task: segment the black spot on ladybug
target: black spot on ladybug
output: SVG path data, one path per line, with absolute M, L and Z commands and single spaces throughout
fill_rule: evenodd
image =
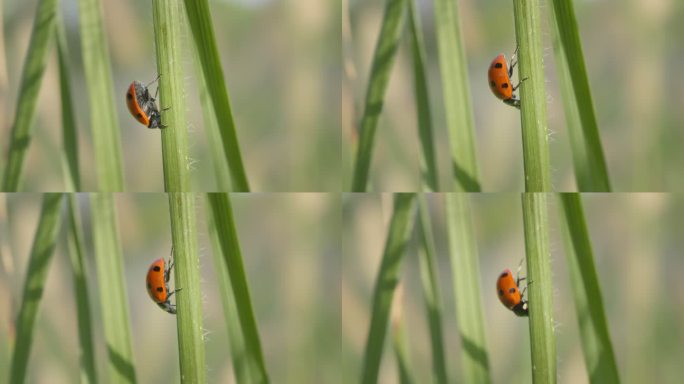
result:
M 131 91 L 127 92 L 127 99 L 130 100 L 133 98 L 132 94 L 129 92 Z
M 509 289 L 509 293 L 512 294 L 516 292 L 516 288 L 514 287 L 513 287 Z
M 152 288 L 151 284 L 148 282 L 147 285 L 148 290 L 151 290 Z
M 500 276 L 500 278 L 505 278 L 508 274 L 508 272 L 507 271 L 503 272 Z
M 493 81 L 490 82 L 490 87 L 495 88 L 496 88 L 496 83 Z
M 161 270 L 159 266 L 154 266 L 153 269 L 155 272 L 159 272 Z
M 163 287 L 158 287 L 157 286 L 156 291 L 162 293 L 164 291 Z
M 502 289 L 499 289 L 498 294 L 499 292 L 499 296 L 503 296 L 504 292 Z
M 494 67 L 498 69 L 502 68 L 502 63 L 498 62 L 496 63 L 495 63 Z
M 504 89 L 506 89 L 510 86 L 509 85 L 508 83 L 504 83 L 500 86 Z
M 138 118 L 142 118 L 142 115 L 139 113 L 137 113 L 136 117 Z M 158 268 L 157 266 L 156 268 Z

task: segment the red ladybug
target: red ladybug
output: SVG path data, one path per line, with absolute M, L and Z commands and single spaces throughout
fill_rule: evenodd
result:
M 166 126 L 161 123 L 161 114 L 157 106 L 155 101 L 158 91 L 158 86 L 154 97 L 151 96 L 148 87 L 159 79 L 159 75 L 156 79 L 147 85 L 143 85 L 140 81 L 133 81 L 130 85 L 126 93 L 126 100 L 127 106 L 131 114 L 138 121 L 149 128 L 165 128 Z
M 182 288 L 169 292 L 169 288 L 168 283 L 170 279 L 170 273 L 174 264 L 171 258 L 169 258 L 169 262 L 166 264 L 164 258 L 159 258 L 153 262 L 149 268 L 146 279 L 146 285 L 148 293 L 153 301 L 162 309 L 171 314 L 176 314 L 176 306 L 170 302 L 170 297 L 174 294 L 182 289 Z
M 521 102 L 514 93 L 520 85 L 512 86 L 511 82 L 511 78 L 513 74 L 513 70 L 517 63 L 516 56 L 517 50 L 516 48 L 516 53 L 514 53 L 508 66 L 504 54 L 500 54 L 494 58 L 490 65 L 488 72 L 488 79 L 490 87 L 496 97 L 504 101 L 504 103 L 519 109 Z
M 510 269 L 505 269 L 500 275 L 497 281 L 497 293 L 502 304 L 515 313 L 517 316 L 524 317 L 528 316 L 528 302 L 523 297 L 527 287 L 526 285 L 520 293 L 519 283 L 525 279 L 525 277 L 520 278 L 518 275 L 515 280 Z M 518 273 L 520 268 L 519 266 Z

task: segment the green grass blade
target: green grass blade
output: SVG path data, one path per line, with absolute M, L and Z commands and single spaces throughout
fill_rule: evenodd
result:
M 231 205 L 228 195 L 224 193 L 209 193 L 208 198 L 219 235 L 222 253 L 224 257 L 235 297 L 236 304 L 247 352 L 247 363 L 250 368 L 251 376 L 255 382 L 269 382 L 264 360 L 255 317 L 250 297 L 249 288 L 245 271 Z
M 615 358 L 609 333 L 598 277 L 595 266 L 591 242 L 585 219 L 580 194 L 560 194 L 560 199 L 565 222 L 564 229 L 566 244 L 566 257 L 571 274 L 571 278 L 584 356 L 589 378 L 592 383 L 616 383 L 620 382 Z
M 23 296 L 16 322 L 16 342 L 11 364 L 9 379 L 9 383 L 23 383 L 26 379 L 26 371 L 32 343 L 34 326 L 48 271 L 52 258 L 61 221 L 62 194 L 44 194 L 40 217 L 32 247 L 23 292 Z
M 529 301 L 529 327 L 531 342 L 532 376 L 534 383 L 555 383 L 557 378 L 556 363 L 556 346 L 554 330 L 553 309 L 553 290 L 549 248 L 548 229 L 547 195 L 543 193 L 522 193 L 522 202 L 526 256 L 529 287 L 528 291 Z
M 519 68 L 519 78 L 523 80 L 520 87 L 523 152 L 526 192 L 546 192 L 551 190 L 550 162 L 549 158 L 545 86 L 540 8 L 540 0 L 514 0 L 514 16 L 518 48 Z
M 21 76 L 21 82 L 15 116 L 10 135 L 8 158 L 2 185 L 2 190 L 8 192 L 15 192 L 19 190 L 24 161 L 32 136 L 37 101 L 47 62 L 50 45 L 54 32 L 57 7 L 57 0 L 41 0 L 38 4 L 30 41 Z
M 93 193 L 91 197 L 91 218 L 96 269 L 100 295 L 99 301 L 108 355 L 108 374 L 111 382 L 126 383 L 135 383 L 136 379 L 131 342 L 132 338 L 123 263 L 123 256 L 118 227 L 118 222 L 113 193 Z
M 464 45 L 460 28 L 458 7 L 456 0 L 434 0 L 435 25 L 438 44 L 438 49 L 444 102 L 446 113 L 446 122 L 449 133 L 453 177 L 456 191 L 480 192 L 481 188 L 478 173 L 473 120 Z
M 356 192 L 363 192 L 367 190 L 368 178 L 372 154 L 375 133 L 384 102 L 384 98 L 392 68 L 395 60 L 401 34 L 405 20 L 406 6 L 407 0 L 386 0 L 386 5 L 380 31 L 376 45 L 372 62 L 371 72 L 366 93 L 364 110 L 360 125 L 360 134 L 355 161 L 351 191 Z
M 436 269 L 436 253 L 433 234 L 425 194 L 418 195 L 419 210 L 418 233 L 420 243 L 419 254 L 421 278 L 428 322 L 430 330 L 433 365 L 434 374 L 436 383 L 442 384 L 446 384 L 448 380 L 443 340 L 442 321 L 443 304 Z
M 463 374 L 462 381 L 470 383 L 486 383 L 491 382 L 489 367 L 489 361 L 486 349 L 486 343 L 479 276 L 480 276 L 477 247 L 473 228 L 472 215 L 468 194 L 462 193 L 448 193 L 446 197 L 447 224 L 449 243 L 449 251 L 454 282 L 454 291 L 456 314 L 462 345 L 462 366 Z
M 574 135 L 582 138 L 581 145 L 584 150 L 578 154 L 586 157 L 581 163 L 586 167 L 583 171 L 588 179 L 586 189 L 580 187 L 580 191 L 586 191 L 609 192 L 611 188 L 605 158 L 602 147 L 585 64 L 573 2 L 569 0 L 552 0 L 551 3 L 553 10 L 554 33 L 558 33 L 560 54 L 555 55 L 559 64 L 560 72 L 566 73 L 570 76 L 559 77 L 559 80 L 568 82 L 561 87 L 567 87 L 569 91 L 564 92 L 564 97 L 571 96 L 574 100 L 565 102 L 567 114 L 579 113 L 579 124 L 569 125 L 569 129 L 579 130 Z M 575 102 L 572 108 L 568 109 L 566 105 Z M 573 157 L 575 152 L 573 147 Z
M 89 290 L 86 275 L 87 271 L 84 261 L 83 233 L 75 194 L 71 193 L 67 197 L 68 211 L 67 209 L 68 222 L 67 241 L 68 249 L 74 280 L 74 294 L 76 299 L 78 324 L 81 370 L 81 382 L 86 383 L 96 383 L 97 381 L 93 340 L 93 330 L 88 293 Z
M 188 140 L 186 113 L 186 107 L 184 93 L 183 55 L 181 51 L 181 39 L 184 22 L 183 3 L 176 1 L 153 0 L 152 4 L 158 74 L 162 75 L 159 79 L 160 105 L 161 110 L 168 108 L 162 115 L 162 123 L 166 128 L 161 129 L 162 143 L 162 152 L 165 192 L 191 192 Z
M 397 366 L 400 380 L 400 384 L 411 384 L 415 382 L 413 376 L 410 361 L 411 363 L 406 335 L 407 332 L 403 314 L 402 315 L 403 306 L 400 302 L 400 298 L 404 295 L 398 294 L 394 298 L 395 300 L 392 311 L 392 342 L 393 348 L 397 362 Z
M 380 267 L 376 278 L 373 297 L 372 314 L 365 350 L 361 383 L 370 384 L 377 382 L 386 333 L 388 324 L 390 307 L 395 289 L 399 281 L 400 266 L 403 259 L 405 247 L 410 237 L 414 207 L 415 194 L 409 193 L 399 193 L 394 195 L 394 208 Z
M 231 352 L 231 356 L 236 383 L 246 383 L 253 382 L 250 375 L 250 370 L 247 364 L 246 346 L 240 325 L 240 321 L 228 270 L 221 248 L 219 233 L 213 218 L 211 211 L 207 208 L 207 215 L 209 230 L 209 234 L 212 246 L 212 254 L 214 257 L 214 268 L 219 284 L 225 319 Z
M 69 54 L 63 20 L 61 13 L 58 13 L 57 17 L 56 34 L 61 102 L 62 122 L 62 135 L 63 141 L 65 182 L 67 191 L 81 191 L 81 181 L 79 167 L 79 151 L 76 120 L 73 103 L 73 99 L 70 87 L 69 60 Z
M 249 185 L 243 164 L 234 121 L 217 46 L 207 0 L 184 0 L 189 22 L 207 83 L 217 120 L 221 128 L 220 130 L 225 156 L 231 171 L 231 180 L 235 191 L 244 192 L 249 192 Z
M 79 0 L 81 46 L 86 83 L 88 89 L 90 120 L 92 131 L 98 190 L 104 192 L 120 192 L 124 190 L 124 180 L 122 160 L 121 141 L 118 120 L 113 95 L 120 95 L 123 103 L 124 90 L 114 90 L 107 41 L 104 29 L 101 3 L 97 0 Z
M 203 335 L 202 301 L 198 252 L 195 201 L 194 193 L 173 192 L 168 194 L 175 267 L 175 287 L 182 290 L 176 295 L 180 372 L 183 382 L 194 383 L 206 383 L 206 372 L 205 353 Z
M 421 164 L 423 185 L 423 189 L 429 191 L 438 191 L 438 171 L 435 152 L 428 86 L 426 70 L 425 67 L 426 57 L 419 13 L 416 8 L 415 0 L 407 0 L 409 7 L 409 27 L 413 58 L 415 96 L 417 109 L 418 123 L 418 130 L 422 151 Z

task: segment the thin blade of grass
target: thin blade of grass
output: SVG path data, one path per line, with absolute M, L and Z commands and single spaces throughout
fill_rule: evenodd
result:
M 522 193 L 522 204 L 527 267 L 529 287 L 528 291 L 529 303 L 529 329 L 531 341 L 532 376 L 534 383 L 555 383 L 557 378 L 556 363 L 556 346 L 554 330 L 553 309 L 553 290 L 549 248 L 548 229 L 547 195 L 543 193 Z
M 392 68 L 395 60 L 401 34 L 405 20 L 406 6 L 407 0 L 386 0 L 386 5 L 380 31 L 373 56 L 370 75 L 366 92 L 364 110 L 360 124 L 360 134 L 355 161 L 351 191 L 356 192 L 366 192 L 367 186 L 375 133 L 384 102 L 384 98 Z
M 579 124 L 568 125 L 568 129 L 577 131 L 573 135 L 581 139 L 580 144 L 584 149 L 575 155 L 575 146 L 573 146 L 573 156 L 587 156 L 579 162 L 585 167 L 582 171 L 586 178 L 586 189 L 580 186 L 580 191 L 608 192 L 611 190 L 606 162 L 602 147 L 585 64 L 573 2 L 568 0 L 552 0 L 551 3 L 553 10 L 552 22 L 556 25 L 552 28 L 558 35 L 558 53 L 555 58 L 563 75 L 559 77 L 562 87 L 567 89 L 564 93 L 564 104 L 566 108 L 566 114 L 576 114 L 579 118 Z M 571 108 L 567 108 L 569 104 L 574 104 Z
M 361 379 L 362 384 L 371 384 L 377 382 L 389 317 L 390 307 L 395 289 L 399 281 L 400 268 L 406 246 L 409 240 L 413 219 L 415 193 L 396 193 L 394 197 L 394 208 L 386 240 L 381 263 L 376 279 L 374 289 L 371 320 L 364 354 L 363 369 Z
M 90 124 L 92 131 L 98 190 L 104 192 L 122 192 L 124 188 L 124 178 L 122 160 L 121 141 L 118 120 L 113 95 L 123 95 L 123 90 L 117 92 L 113 89 L 113 85 L 107 41 L 104 29 L 101 3 L 97 0 L 79 0 L 81 46 L 86 83 L 89 99 Z
M 257 326 L 251 301 L 248 284 L 243 262 L 231 205 L 228 195 L 224 193 L 209 193 L 208 197 L 214 221 L 219 234 L 221 249 L 231 282 L 246 348 L 246 363 L 250 369 L 250 375 L 255 382 L 269 382 L 264 360 Z
M 462 381 L 470 383 L 486 383 L 491 382 L 484 327 L 484 318 L 482 308 L 479 275 L 480 277 L 477 246 L 473 228 L 472 213 L 468 194 L 462 193 L 447 193 L 446 198 L 446 209 L 450 259 L 452 268 L 456 315 L 462 346 L 462 366 L 463 374 Z
M 67 238 L 67 248 L 70 258 L 74 281 L 74 295 L 76 299 L 77 309 L 78 332 L 79 334 L 81 382 L 86 383 L 97 383 L 94 349 L 93 344 L 92 320 L 90 314 L 90 307 L 88 294 L 89 290 L 86 274 L 86 267 L 84 261 L 84 252 L 82 228 L 75 194 L 71 193 L 67 197 L 67 215 L 68 219 Z
M 108 374 L 111 382 L 121 382 L 134 383 L 136 379 L 131 341 L 132 339 L 126 287 L 124 275 L 123 256 L 118 227 L 118 221 L 113 193 L 92 193 L 91 198 L 91 219 L 97 278 L 100 296 L 99 301 L 108 356 Z
M 60 92 L 60 96 L 62 117 L 62 136 L 64 148 L 63 165 L 65 176 L 66 191 L 81 191 L 81 181 L 79 167 L 79 151 L 76 120 L 73 104 L 73 99 L 70 86 L 71 81 L 69 71 L 69 53 L 66 39 L 66 35 L 62 14 L 58 11 L 56 25 L 56 35 L 58 58 Z
M 249 192 L 249 185 L 243 164 L 230 102 L 214 34 L 213 25 L 207 0 L 185 0 L 185 7 L 197 50 L 199 54 L 209 93 L 212 99 L 214 110 L 219 125 L 225 156 L 231 172 L 231 179 L 234 190 L 240 192 Z
M 457 1 L 451 0 L 434 0 L 434 12 L 436 33 L 438 42 L 438 49 L 447 127 L 449 134 L 454 187 L 456 191 L 479 192 L 481 189 L 476 158 L 475 137 L 466 61 L 464 45 L 460 28 L 458 6 Z
M 185 23 L 182 3 L 177 1 L 152 0 L 156 54 L 159 77 L 160 105 L 161 110 L 168 108 L 162 115 L 162 123 L 166 128 L 161 129 L 163 166 L 164 174 L 164 187 L 166 192 L 188 192 L 192 190 L 190 182 L 190 174 L 187 125 L 183 81 L 184 77 L 182 64 L 183 60 L 181 45 L 182 30 Z
M 392 324 L 391 331 L 393 348 L 397 362 L 397 366 L 400 380 L 400 384 L 411 384 L 415 382 L 412 372 L 411 363 L 411 359 L 409 353 L 408 343 L 406 335 L 407 333 L 405 321 L 403 313 L 403 290 L 400 286 L 397 290 L 397 295 L 394 296 L 394 302 L 392 305 Z
M 195 200 L 195 193 L 173 192 L 168 193 L 171 229 L 175 267 L 174 277 L 176 289 L 183 289 L 176 295 L 177 311 L 178 341 L 180 368 L 180 374 L 184 382 L 197 383 L 206 383 L 206 372 L 205 353 L 203 336 L 202 299 L 200 281 L 200 274 L 197 239 Z
M 547 123 L 545 81 L 543 69 L 543 55 L 541 21 L 539 0 L 514 0 L 514 18 L 518 49 L 520 86 L 522 138 L 525 180 L 525 192 L 544 192 L 551 191 L 551 185 Z
M 424 40 L 420 20 L 420 16 L 415 3 L 416 0 L 407 0 L 409 7 L 409 27 L 413 59 L 415 97 L 417 110 L 418 124 L 418 132 L 422 150 L 421 163 L 423 185 L 423 189 L 427 191 L 438 191 L 438 170 L 435 155 L 434 143 L 427 77 L 425 66 L 426 61 L 425 56 Z
M 54 32 L 57 7 L 57 0 L 41 0 L 38 4 L 28 49 L 21 75 L 21 82 L 15 116 L 10 135 L 8 157 L 5 171 L 3 177 L 2 190 L 8 192 L 15 192 L 19 190 L 25 157 L 31 141 L 37 102 L 47 62 L 50 45 Z
M 60 227 L 63 194 L 44 194 L 39 221 L 32 245 L 23 292 L 23 295 L 15 325 L 16 329 L 16 342 L 11 364 L 9 379 L 9 383 L 22 383 L 26 381 L 26 372 L 31 349 L 35 322 L 45 283 Z
M 448 382 L 443 340 L 442 323 L 442 315 L 443 307 L 441 294 L 439 286 L 438 275 L 436 271 L 436 253 L 433 234 L 429 214 L 429 210 L 426 199 L 425 194 L 418 194 L 419 211 L 418 234 L 420 243 L 419 250 L 419 255 L 421 278 L 423 289 L 423 296 L 425 301 L 427 318 L 430 330 L 433 366 L 433 369 L 436 383 L 445 384 Z
M 575 193 L 559 195 L 565 225 L 563 225 L 566 250 L 566 258 L 568 263 L 573 291 L 585 362 L 591 383 L 616 383 L 620 382 L 615 358 L 610 337 L 597 273 L 590 239 L 580 195 Z

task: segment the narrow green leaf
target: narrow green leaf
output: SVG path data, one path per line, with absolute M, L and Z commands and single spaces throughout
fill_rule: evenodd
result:
M 364 110 L 360 125 L 360 134 L 355 163 L 351 191 L 356 192 L 363 192 L 367 190 L 368 178 L 372 154 L 375 133 L 384 102 L 384 98 L 392 68 L 395 60 L 399 41 L 405 20 L 405 13 L 407 0 L 387 0 L 380 32 L 375 49 L 366 93 Z
M 522 139 L 525 176 L 525 192 L 544 192 L 551 191 L 550 164 L 549 159 L 545 80 L 544 75 L 541 21 L 539 0 L 513 0 L 514 10 L 515 26 L 518 48 L 519 70 L 519 77 L 522 81 L 520 86 Z
M 403 295 L 397 294 L 394 298 L 395 301 L 393 305 L 392 314 L 392 342 L 393 348 L 397 362 L 398 372 L 399 372 L 400 384 L 411 384 L 415 382 L 412 372 L 411 363 L 410 365 L 411 359 L 409 355 L 409 350 L 406 337 L 407 332 L 403 314 L 403 306 L 401 302 Z
M 361 383 L 368 384 L 377 382 L 380 365 L 388 323 L 390 307 L 396 286 L 399 281 L 399 274 L 405 248 L 410 236 L 414 206 L 415 194 L 409 193 L 399 193 L 394 195 L 394 209 L 387 236 L 381 264 L 376 278 L 373 297 L 372 315 L 365 350 Z
M 480 286 L 478 254 L 475 236 L 473 229 L 472 214 L 468 194 L 462 193 L 450 193 L 446 195 L 446 209 L 449 244 L 449 251 L 454 282 L 454 295 L 457 321 L 462 344 L 462 366 L 463 374 L 462 381 L 469 383 L 487 383 L 491 382 L 486 344 Z
M 414 82 L 418 121 L 418 130 L 422 151 L 421 164 L 423 185 L 423 189 L 429 191 L 438 191 L 438 171 L 435 154 L 429 95 L 425 65 L 425 51 L 419 12 L 416 10 L 415 0 L 407 0 L 409 7 L 409 25 L 413 57 L 414 71 Z
M 56 242 L 57 235 L 59 232 L 63 194 L 44 194 L 41 212 L 31 251 L 26 277 L 24 284 L 23 295 L 16 321 L 16 342 L 11 364 L 9 379 L 9 383 L 22 383 L 26 381 L 26 372 L 32 344 L 34 326 L 46 279 Z
M 435 25 L 437 38 L 444 103 L 446 112 L 446 123 L 449 131 L 452 167 L 454 186 L 457 191 L 479 192 L 481 188 L 478 175 L 473 118 L 464 45 L 460 28 L 458 7 L 456 0 L 434 0 Z
M 57 4 L 57 0 L 41 0 L 38 4 L 28 49 L 21 75 L 21 82 L 15 115 L 10 136 L 8 158 L 3 180 L 2 190 L 8 192 L 15 192 L 19 190 L 25 156 L 31 141 L 37 101 L 47 62 L 50 45 L 54 32 Z
M 553 291 L 548 234 L 547 194 L 543 193 L 522 193 L 522 202 L 526 256 L 529 286 L 528 290 L 529 304 L 529 326 L 531 342 L 532 375 L 534 383 L 555 383 L 557 378 L 556 361 L 556 349 L 553 314 Z
M 582 171 L 586 176 L 586 188 L 579 187 L 581 191 L 609 192 L 611 188 L 605 158 L 602 147 L 585 64 L 573 2 L 569 0 L 552 0 L 551 3 L 554 16 L 552 20 L 555 25 L 553 29 L 559 38 L 557 61 L 561 72 L 565 76 L 559 76 L 560 80 L 567 83 L 560 85 L 569 89 L 563 92 L 564 100 L 567 96 L 566 114 L 579 114 L 579 124 L 568 125 L 570 130 L 579 130 L 574 135 L 582 138 L 581 144 L 583 151 L 579 154 L 587 157 L 580 162 L 585 167 Z M 567 108 L 570 103 L 574 104 L 572 108 Z M 573 156 L 575 152 L 573 145 Z M 570 100 L 571 96 L 574 100 Z
M 448 380 L 443 340 L 442 321 L 442 315 L 443 307 L 442 300 L 436 268 L 436 253 L 433 234 L 429 214 L 429 209 L 426 200 L 425 194 L 418 194 L 419 210 L 419 214 L 418 231 L 420 243 L 419 256 L 422 286 L 423 286 L 423 296 L 425 301 L 427 318 L 430 330 L 433 365 L 434 374 L 436 383 L 442 384 L 446 384 Z
M 242 161 L 236 130 L 222 68 L 214 34 L 212 21 L 207 0 L 185 0 L 186 11 L 196 47 L 199 53 L 200 59 L 218 123 L 219 123 L 224 152 L 231 171 L 232 184 L 237 192 L 249 192 L 249 185 Z
M 113 193 L 92 193 L 91 198 L 91 218 L 96 269 L 100 296 L 99 301 L 104 331 L 104 337 L 108 354 L 108 374 L 111 382 L 124 383 L 135 383 L 136 379 L 131 342 L 132 338 L 123 263 L 123 256 L 118 227 L 118 222 Z
M 168 109 L 162 115 L 162 124 L 167 127 L 161 129 L 162 145 L 162 152 L 165 192 L 187 192 L 191 191 L 187 125 L 184 92 L 183 55 L 181 51 L 181 39 L 185 23 L 182 3 L 178 1 L 152 0 L 153 18 L 158 74 L 159 72 L 160 110 Z
M 113 95 L 123 95 L 124 90 L 114 91 L 113 85 L 107 41 L 104 29 L 102 7 L 99 0 L 79 0 L 81 48 L 89 100 L 90 124 L 92 131 L 97 179 L 98 186 L 97 190 L 104 192 L 120 192 L 124 190 L 124 179 L 122 161 L 121 141 L 118 120 Z
M 585 361 L 591 383 L 616 383 L 620 382 L 615 358 L 609 333 L 600 287 L 598 276 L 595 266 L 591 242 L 585 219 L 580 194 L 559 194 L 565 223 L 564 228 L 566 251 L 566 258 L 571 274 L 571 280 Z
M 208 198 L 219 235 L 221 247 L 231 282 L 244 339 L 245 340 L 247 364 L 251 370 L 250 375 L 255 382 L 269 382 L 264 360 L 255 317 L 250 297 L 249 288 L 243 262 L 231 205 L 228 195 L 224 193 L 209 193 Z

